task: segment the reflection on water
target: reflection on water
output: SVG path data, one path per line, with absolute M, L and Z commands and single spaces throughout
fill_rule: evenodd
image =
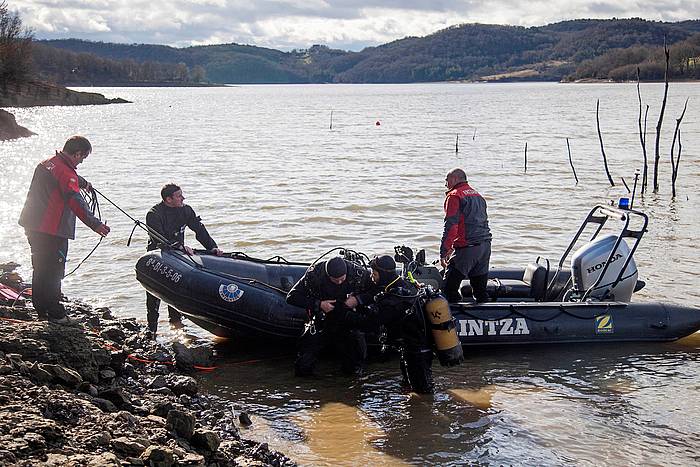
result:
M 87 135 L 95 151 L 79 172 L 129 213 L 140 219 L 159 198 L 160 185 L 175 180 L 222 248 L 265 258 L 281 255 L 290 260 L 310 261 L 334 246 L 347 246 L 371 255 L 390 252 L 398 243 L 426 249 L 428 260 L 436 259 L 442 229 L 443 175 L 455 166 L 465 167 L 474 186 L 486 196 L 494 235 L 492 266 L 520 268 L 540 255 L 556 261 L 590 207 L 628 194 L 618 179 L 624 175 L 629 185 L 642 160 L 637 131 L 636 85 L 481 84 L 252 86 L 186 89 L 106 89 L 97 91 L 134 101 L 125 105 L 12 109 L 19 122 L 39 135 L 0 144 L 0 262 L 14 260 L 24 264 L 21 274 L 30 275 L 28 246 L 17 220 L 35 165 L 76 132 Z M 646 346 L 621 345 L 471 350 L 466 364 L 454 369 L 435 368 L 438 393 L 428 399 L 403 392 L 396 362 L 374 363 L 362 381 L 338 376 L 336 365 L 328 364 L 318 379 L 298 380 L 291 377 L 292 358 L 284 348 L 253 352 L 234 342 L 217 344 L 222 361 L 220 370 L 203 378 L 210 389 L 241 403 L 256 422 L 247 432 L 309 465 L 368 464 L 576 464 L 697 463 L 700 427 L 700 336 L 677 343 Z M 691 305 L 700 303 L 700 255 L 698 251 L 700 172 L 700 114 L 690 106 L 683 122 L 684 151 L 675 200 L 670 199 L 670 164 L 665 156 L 660 160 L 660 193 L 637 196 L 635 206 L 650 214 L 650 227 L 635 257 L 646 287 L 634 298 Z M 125 245 L 133 224 L 105 202 L 102 210 L 113 231 L 79 271 L 64 282 L 64 293 L 111 306 L 117 315 L 145 319 L 144 293 L 134 279 L 133 266 L 145 249 L 145 234 L 137 229 L 130 249 Z M 700 100 L 698 83 L 671 84 L 661 151 L 668 155 L 673 118 L 680 114 L 686 98 Z M 88 229 L 79 226 L 77 240 L 71 243 L 69 268 L 87 255 L 98 240 Z M 595 101 L 601 99 L 601 126 L 616 187 L 609 187 L 602 165 L 595 122 Z M 656 121 L 663 84 L 642 84 L 642 98 L 651 105 L 649 121 Z M 580 182 L 575 184 L 568 162 L 567 136 Z M 528 142 L 528 172 L 523 173 L 523 143 Z M 209 340 L 207 333 L 188 324 L 187 331 Z M 329 110 L 334 110 L 334 130 L 328 130 Z M 161 340 L 173 336 L 163 321 Z M 455 135 L 460 133 L 460 152 L 454 153 Z
M 471 350 L 466 363 L 456 368 L 434 367 L 438 392 L 433 396 L 421 396 L 404 391 L 395 361 L 371 363 L 365 376 L 358 380 L 341 376 L 332 361 L 323 361 L 317 378 L 301 379 L 292 377 L 292 357 L 287 349 L 272 348 L 263 352 L 246 350 L 223 340 L 216 349 L 222 358 L 220 371 L 201 378 L 208 389 L 239 403 L 254 416 L 255 424 L 244 432 L 246 436 L 266 442 L 305 465 L 399 465 L 403 463 L 422 465 L 458 465 L 477 463 L 504 465 L 599 464 L 603 463 L 634 464 L 657 461 L 667 465 L 697 462 L 696 446 L 700 445 L 700 403 L 697 394 L 700 377 L 700 337 L 696 335 L 675 343 L 640 346 L 635 344 L 587 345 L 580 348 L 560 346 Z

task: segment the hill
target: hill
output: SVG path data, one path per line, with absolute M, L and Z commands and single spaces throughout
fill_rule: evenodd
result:
M 106 66 L 95 64 L 104 59 L 116 70 L 121 69 L 120 82 L 127 81 L 245 83 L 310 83 L 331 82 L 354 83 L 395 83 L 464 80 L 557 80 L 580 76 L 580 67 L 607 54 L 634 48 L 651 49 L 661 47 L 665 40 L 670 44 L 682 43 L 700 32 L 700 19 L 671 23 L 633 19 L 625 19 L 564 21 L 539 27 L 525 27 L 480 24 L 464 24 L 448 28 L 423 37 L 409 37 L 357 52 L 349 52 L 316 45 L 308 49 L 288 52 L 247 45 L 231 44 L 175 48 L 161 45 L 100 43 L 73 39 L 65 40 L 41 41 L 43 46 L 61 49 L 66 53 L 81 55 L 82 65 L 77 73 L 55 73 L 51 74 L 46 55 L 34 58 L 39 72 L 68 84 L 104 84 L 109 82 L 109 76 L 98 76 L 97 70 L 104 70 Z M 151 69 L 172 70 L 157 76 L 133 71 L 148 64 Z M 66 57 L 63 62 L 78 63 Z

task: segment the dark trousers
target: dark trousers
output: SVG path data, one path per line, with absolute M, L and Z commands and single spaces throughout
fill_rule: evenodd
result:
M 341 359 L 341 368 L 344 373 L 350 375 L 360 373 L 367 354 L 367 348 L 364 335 L 360 330 L 328 328 L 312 334 L 307 330 L 300 339 L 297 357 L 295 361 L 295 375 L 300 376 L 309 376 L 313 375 L 316 363 L 324 350 L 328 348 L 334 349 Z
M 27 236 L 30 246 L 33 271 L 32 280 L 32 301 L 35 309 L 40 318 L 44 319 L 48 318 L 59 319 L 66 316 L 66 310 L 60 302 L 62 297 L 61 282 L 65 274 L 65 265 L 68 249 L 68 239 L 38 232 L 27 232 Z
M 462 281 L 466 278 L 460 271 L 454 268 L 446 272 L 444 290 L 448 302 L 455 303 L 462 301 L 463 298 L 459 290 Z M 474 299 L 479 303 L 488 301 L 487 287 L 488 279 L 488 274 L 471 277 L 469 279 Z
M 432 394 L 434 391 L 434 383 L 431 369 L 433 357 L 432 349 L 411 350 L 401 349 L 400 366 L 405 383 L 410 386 L 411 390 L 420 394 Z
M 472 288 L 472 292 L 474 297 L 477 302 L 484 302 L 488 300 L 488 296 L 486 292 L 488 279 L 489 265 L 491 253 L 491 240 L 485 240 L 480 243 L 466 247 L 460 248 L 456 248 L 454 254 L 450 259 L 445 270 L 444 282 L 444 291 L 449 302 L 459 302 L 462 298 L 459 289 L 462 280 L 468 277 Z
M 147 318 L 149 330 L 155 334 L 157 332 L 159 315 L 159 309 L 161 301 L 160 299 L 147 292 L 146 293 L 146 298 Z M 182 316 L 178 310 L 170 306 L 168 306 L 169 319 L 171 323 L 176 323 L 180 321 Z

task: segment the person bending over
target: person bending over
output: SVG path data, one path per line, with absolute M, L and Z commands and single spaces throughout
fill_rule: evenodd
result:
M 196 238 L 205 248 L 220 257 L 223 253 L 209 234 L 201 219 L 189 205 L 184 204 L 185 198 L 181 189 L 177 184 L 169 183 L 162 187 L 161 192 L 162 201 L 151 208 L 146 216 L 146 225 L 162 236 L 171 244 L 190 255 L 194 254 L 193 249 L 185 244 L 185 228 L 187 227 L 195 232 Z M 157 334 L 160 300 L 146 291 L 146 302 L 148 326 L 153 336 Z M 176 326 L 181 326 L 181 313 L 174 308 L 168 305 L 170 323 Z M 149 235 L 147 251 L 169 247 L 160 243 L 154 236 Z
M 370 288 L 371 284 L 368 271 L 356 264 L 339 257 L 335 257 L 329 260 L 310 266 L 303 276 L 290 290 L 286 299 L 287 303 L 306 309 L 309 318 L 304 333 L 300 338 L 294 372 L 298 376 L 313 376 L 316 363 L 324 350 L 333 346 L 341 359 L 343 373 L 360 375 L 367 351 L 364 334 L 360 330 L 347 327 L 342 320 L 342 312 L 355 308 L 358 304 L 357 296 Z M 339 313 L 330 313 L 335 310 Z

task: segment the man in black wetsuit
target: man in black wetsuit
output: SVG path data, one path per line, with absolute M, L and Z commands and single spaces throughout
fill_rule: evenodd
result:
M 377 332 L 382 324 L 387 327 L 389 341 L 398 344 L 400 351 L 400 366 L 405 383 L 415 392 L 423 394 L 433 394 L 434 386 L 431 367 L 433 356 L 432 341 L 423 312 L 417 304 L 418 296 L 417 287 L 397 274 L 395 261 L 391 256 L 383 255 L 371 261 L 371 278 L 375 286 L 371 291 L 358 295 L 358 302 L 364 306 L 365 312 L 345 310 L 342 320 L 347 327 Z M 330 315 L 337 312 L 331 310 Z
M 322 351 L 332 345 L 341 358 L 343 372 L 347 374 L 360 374 L 366 355 L 366 344 L 364 335 L 359 329 L 351 329 L 344 325 L 342 318 L 345 311 L 351 310 L 358 305 L 358 295 L 368 290 L 371 286 L 370 276 L 368 271 L 356 264 L 339 257 L 334 257 L 328 261 L 320 262 L 311 266 L 287 294 L 287 303 L 306 309 L 310 320 L 299 342 L 299 348 L 295 365 L 295 375 L 300 376 L 313 376 L 315 365 Z M 326 314 L 334 310 L 338 312 Z
M 194 254 L 193 248 L 185 245 L 185 227 L 189 227 L 196 234 L 196 238 L 206 249 L 219 256 L 223 254 L 202 223 L 200 218 L 190 206 L 184 204 L 184 196 L 180 187 L 171 183 L 165 185 L 161 190 L 162 201 L 151 208 L 146 216 L 146 225 L 161 235 L 176 247 L 191 255 Z M 146 291 L 146 301 L 148 326 L 153 336 L 157 333 L 160 300 Z M 181 324 L 181 314 L 175 308 L 168 306 L 170 323 L 177 326 Z M 155 237 L 149 236 L 147 251 L 169 247 L 160 243 Z

